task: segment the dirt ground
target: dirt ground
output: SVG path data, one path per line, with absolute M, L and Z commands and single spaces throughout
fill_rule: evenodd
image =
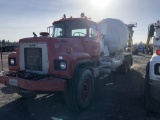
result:
M 62 94 L 57 94 L 57 93 L 49 95 L 38 95 L 38 97 L 34 99 L 23 99 L 17 94 L 12 92 L 10 88 L 0 84 L 0 120 L 160 120 L 160 113 L 147 113 L 144 108 L 144 83 L 145 69 L 147 62 L 151 56 L 147 56 L 142 54 L 135 56 L 134 57 L 134 63 L 129 73 L 124 75 L 114 72 L 106 78 L 97 80 L 95 81 L 95 85 L 94 98 L 90 107 L 85 111 L 73 111 L 69 109 L 66 105 Z M 4 55 L 4 63 L 7 64 L 7 55 Z M 4 66 L 4 70 L 7 70 L 7 66 L 8 65 Z

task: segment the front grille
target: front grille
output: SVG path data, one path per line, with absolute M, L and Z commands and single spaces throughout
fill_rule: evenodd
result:
M 26 70 L 37 71 L 42 71 L 42 48 L 24 48 L 24 52 L 25 64 L 25 68 Z

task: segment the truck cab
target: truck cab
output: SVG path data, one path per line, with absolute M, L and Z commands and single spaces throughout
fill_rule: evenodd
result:
M 9 70 L 12 71 L 25 71 L 33 73 L 46 74 L 53 75 L 64 78 L 71 79 L 73 75 L 74 70 L 79 62 L 86 61 L 98 61 L 98 60 L 100 53 L 100 40 L 98 31 L 96 23 L 86 18 L 64 18 L 58 21 L 54 21 L 53 26 L 49 27 L 50 35 L 43 32 L 40 37 L 34 37 L 21 39 L 19 42 L 19 48 L 17 52 L 18 53 L 13 53 L 9 55 Z M 14 59 L 16 64 L 11 65 Z
M 98 24 L 86 18 L 71 18 L 65 19 L 63 18 L 62 20 L 56 21 L 53 22 L 53 30 L 52 37 L 55 38 L 61 38 L 70 40 L 74 42 L 74 39 L 76 42 L 79 38 L 79 41 L 82 41 L 84 44 L 81 45 L 84 47 L 83 51 L 89 54 L 90 54 L 91 58 L 98 57 L 99 55 L 99 42 L 100 42 L 98 30 L 97 25 Z M 76 47 L 78 47 L 77 45 Z
M 98 23 L 92 21 L 82 14 L 81 13 L 81 18 L 68 18 L 64 15 L 62 19 L 53 22 L 52 26 L 48 27 L 48 32 L 41 32 L 39 37 L 33 32 L 34 37 L 24 38 L 19 40 L 19 45 L 17 51 L 8 55 L 8 61 L 9 71 L 6 72 L 2 71 L 0 75 L 0 83 L 9 86 L 16 92 L 23 97 L 28 97 L 35 96 L 39 93 L 45 93 L 59 91 L 64 93 L 66 103 L 71 109 L 78 110 L 84 110 L 88 108 L 91 103 L 93 97 L 94 89 L 94 80 L 101 76 L 108 76 L 113 70 L 119 69 L 120 73 L 124 74 L 128 72 L 131 67 L 132 63 L 132 54 L 124 51 L 125 46 L 126 46 L 129 39 L 129 31 L 127 26 L 121 20 L 108 18 L 103 20 Z

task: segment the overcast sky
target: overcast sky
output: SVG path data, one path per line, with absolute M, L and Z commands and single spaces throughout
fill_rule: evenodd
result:
M 65 13 L 67 17 L 73 16 L 74 17 L 79 17 L 81 12 L 84 12 L 86 16 L 91 17 L 92 20 L 97 22 L 105 18 L 117 18 L 121 20 L 126 23 L 138 22 L 138 27 L 134 29 L 135 33 L 134 34 L 134 44 L 135 42 L 139 43 L 141 41 L 146 43 L 147 35 L 148 25 L 155 22 L 160 19 L 159 10 L 160 12 L 160 0 L 0 0 L 0 40 L 4 39 L 12 41 L 17 41 L 21 38 L 34 36 L 32 34 L 33 31 L 38 34 L 42 31 L 46 31 L 47 27 L 51 25 L 53 21 L 61 19 L 63 14 Z

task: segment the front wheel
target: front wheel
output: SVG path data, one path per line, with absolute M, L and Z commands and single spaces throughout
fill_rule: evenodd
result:
M 91 103 L 93 97 L 94 85 L 94 81 L 92 75 L 92 74 L 89 69 L 84 68 L 82 68 L 76 72 L 73 78 L 73 79 L 67 81 L 67 89 L 65 95 L 66 104 L 72 109 L 77 110 L 84 110 L 88 108 Z

